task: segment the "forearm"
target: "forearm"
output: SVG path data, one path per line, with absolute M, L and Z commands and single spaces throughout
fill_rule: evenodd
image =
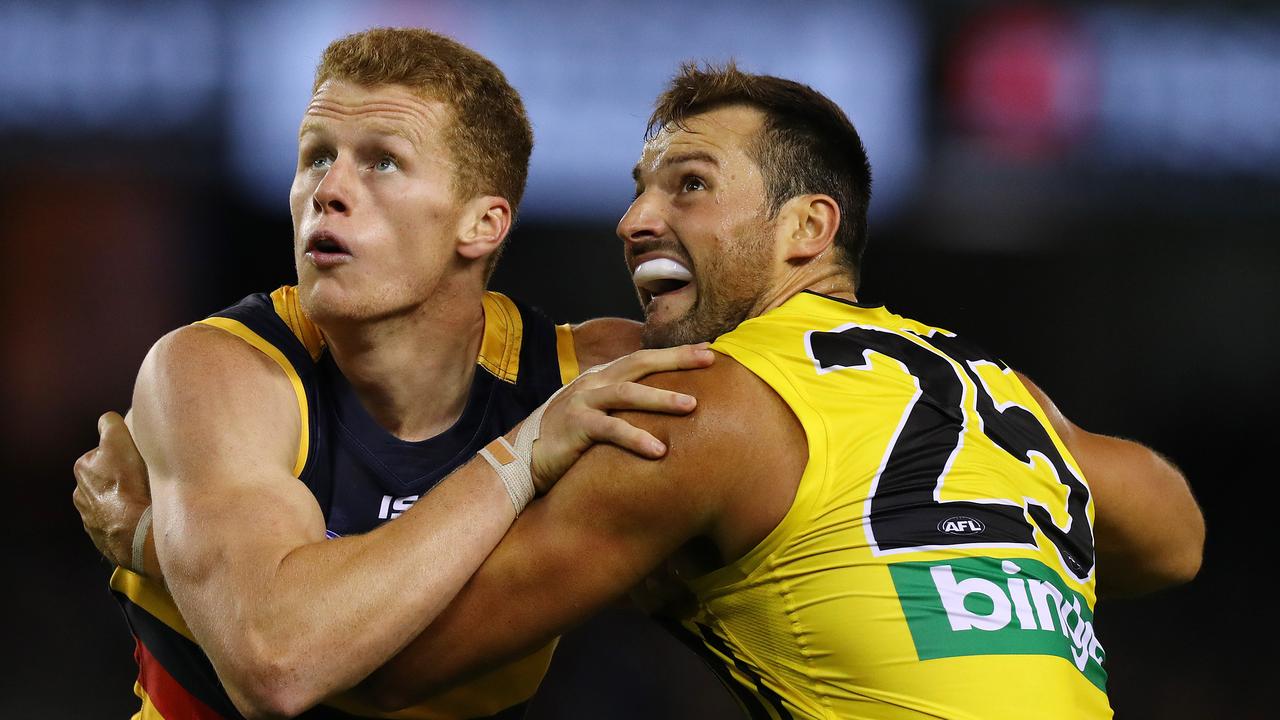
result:
M 325 541 L 325 521 L 312 493 L 291 473 L 306 418 L 299 415 L 293 386 L 271 359 L 218 330 L 189 328 L 172 333 L 152 348 L 133 393 L 138 422 L 137 450 L 151 475 L 158 565 L 180 611 L 242 712 L 250 716 L 294 715 L 334 692 L 349 687 L 392 656 L 439 614 L 502 537 L 514 516 L 511 495 L 485 459 L 473 459 L 400 518 L 365 536 Z M 560 421 L 539 442 L 542 464 L 501 451 L 497 463 L 530 463 L 535 487 L 545 488 L 557 476 L 546 469 L 565 467 L 595 441 L 613 443 L 646 457 L 660 457 L 665 449 L 647 433 L 607 413 L 623 409 L 687 414 L 694 401 L 676 392 L 638 386 L 632 381 L 658 369 L 705 367 L 714 357 L 706 348 L 686 347 L 642 352 L 573 384 L 575 390 L 560 397 Z M 509 476 L 513 488 L 527 483 Z
M 514 516 L 512 504 L 500 481 L 486 463 L 472 461 L 432 490 L 429 502 L 421 502 L 403 516 L 366 535 L 307 543 L 288 552 L 275 563 L 263 563 L 257 575 L 239 574 L 234 599 L 209 603 L 208 595 L 219 591 L 205 583 L 175 583 L 174 596 L 238 706 L 250 716 L 294 715 L 334 693 L 354 685 L 396 653 L 440 613 L 501 538 Z M 227 556 L 216 562 L 234 564 L 238 558 Z
M 571 551 L 575 540 L 550 538 L 537 544 L 540 557 L 520 559 L 500 547 L 455 599 L 417 638 L 356 688 L 364 700 L 387 711 L 401 709 L 470 680 L 497 667 L 524 657 L 590 616 L 626 591 L 619 585 L 616 589 L 606 577 L 614 564 Z M 520 520 L 504 542 L 521 543 Z M 567 570 L 568 563 L 597 567 L 577 572 Z M 600 548 L 600 553 L 618 554 L 618 548 Z M 594 578 L 584 582 L 582 575 Z
M 370 702 L 389 711 L 404 707 L 529 653 L 618 600 L 690 539 L 708 531 L 718 510 L 718 498 L 707 467 L 690 464 L 689 457 L 705 457 L 693 443 L 673 445 L 672 454 L 659 461 L 644 460 L 612 447 L 598 445 L 585 454 L 553 490 L 522 516 L 446 611 L 394 659 L 376 671 L 359 688 Z M 646 416 L 643 421 L 661 427 L 667 419 Z M 642 428 L 641 418 L 622 414 L 632 424 Z M 667 437 L 667 430 L 655 431 L 655 436 Z

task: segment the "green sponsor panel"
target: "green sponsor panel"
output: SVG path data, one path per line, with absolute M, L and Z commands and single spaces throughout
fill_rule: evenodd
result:
M 920 660 L 983 655 L 1037 654 L 1062 657 L 1074 664 L 1090 682 L 1105 692 L 1105 653 L 1093 630 L 1093 612 L 1083 596 L 1068 587 L 1056 572 L 1040 561 L 1023 558 L 1006 559 L 979 557 L 940 561 L 895 563 L 888 566 Z

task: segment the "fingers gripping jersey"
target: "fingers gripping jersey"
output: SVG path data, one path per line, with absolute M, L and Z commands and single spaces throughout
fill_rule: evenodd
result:
M 950 333 L 874 308 L 803 292 L 772 312 L 745 322 L 711 346 L 743 364 L 775 390 L 803 424 L 810 454 L 791 509 L 775 530 L 741 560 L 692 582 L 699 610 L 681 623 L 686 637 L 697 641 L 753 718 L 1109 718 L 1103 648 L 1094 633 L 1093 508 L 1085 478 L 1035 401 L 1008 367 Z
M 485 329 L 473 382 L 463 414 L 452 428 L 429 440 L 408 443 L 392 436 L 373 421 L 326 350 L 321 332 L 302 313 L 294 287 L 284 287 L 269 295 L 257 294 L 201 322 L 234 334 L 275 361 L 293 384 L 303 425 L 293 473 L 309 488 L 324 513 L 328 537 L 367 532 L 400 515 L 492 439 L 506 432 L 578 372 L 570 328 L 553 325 L 543 315 L 494 292 L 484 296 Z M 118 567 L 110 581 L 135 636 L 139 677 L 134 689 L 143 704 L 134 720 L 232 720 L 240 716 L 162 583 Z M 339 696 L 300 716 L 311 719 L 393 717 L 426 720 L 502 719 L 523 717 L 524 702 L 533 694 L 549 663 L 554 643 L 527 658 L 400 712 L 384 713 L 360 705 L 352 698 Z

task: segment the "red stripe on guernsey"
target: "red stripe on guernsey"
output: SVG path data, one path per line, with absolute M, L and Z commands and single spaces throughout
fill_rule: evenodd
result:
M 142 643 L 135 639 L 135 658 L 139 667 L 139 682 L 155 707 L 164 718 L 175 720 L 226 720 L 223 716 L 214 711 L 190 693 L 172 677 L 150 653 Z

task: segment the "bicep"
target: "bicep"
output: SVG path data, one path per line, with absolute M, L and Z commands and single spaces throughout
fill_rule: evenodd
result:
M 1095 543 L 1100 565 L 1107 571 L 1106 584 L 1109 591 L 1142 592 L 1189 580 L 1198 571 L 1204 538 L 1203 518 L 1185 477 L 1172 463 L 1151 449 L 1132 441 L 1089 432 L 1069 421 L 1037 386 L 1019 373 L 1021 379 L 1045 413 L 1084 474 L 1095 502 Z
M 1025 376 L 1018 372 L 1019 378 L 1045 413 L 1054 429 L 1080 467 L 1095 497 L 1096 505 L 1111 514 L 1112 506 L 1139 503 L 1146 492 L 1155 493 L 1170 482 L 1169 472 L 1173 467 L 1155 452 L 1135 442 L 1086 431 L 1067 419 L 1043 391 Z
M 290 473 L 301 421 L 287 379 L 272 361 L 240 341 L 213 328 L 184 328 L 158 343 L 144 363 L 135 388 L 132 418 L 138 448 L 146 461 L 151 481 L 157 554 L 169 586 L 193 629 L 210 623 L 234 604 L 228 592 L 207 592 L 207 588 L 250 587 L 292 549 L 323 536 L 323 519 L 308 492 Z
M 611 446 L 597 446 L 590 450 L 545 498 L 529 507 L 441 620 L 472 625 L 484 618 L 499 619 L 510 635 L 502 655 L 513 657 L 534 649 L 622 596 L 692 535 L 704 531 L 706 519 L 680 491 L 681 473 L 668 462 L 643 460 Z
M 641 324 L 635 321 L 618 318 L 598 318 L 573 326 L 574 349 L 580 371 L 584 371 L 592 367 L 614 361 L 641 348 Z
M 664 441 L 669 451 L 661 460 L 645 460 L 608 445 L 595 445 L 573 466 L 546 497 L 530 505 L 448 609 L 399 656 L 371 676 L 365 689 L 387 705 L 399 707 L 528 653 L 623 596 L 693 538 L 704 538 L 720 548 L 734 543 L 724 541 L 725 516 L 733 513 L 733 498 L 750 495 L 754 488 L 744 489 L 744 478 L 772 478 L 778 468 L 764 456 L 787 455 L 765 449 L 753 421 L 742 419 L 759 408 L 768 387 L 743 382 L 745 370 L 726 358 L 705 369 L 650 375 L 644 383 L 694 395 L 700 402 L 693 414 L 677 417 L 645 413 L 619 413 L 619 417 Z

